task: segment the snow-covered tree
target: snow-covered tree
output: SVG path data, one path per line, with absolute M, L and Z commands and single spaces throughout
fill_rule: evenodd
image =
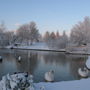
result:
M 23 24 L 25 25 L 20 26 L 17 31 L 17 34 L 16 32 L 18 39 L 21 41 L 19 42 L 28 41 L 29 37 L 29 35 L 28 24 Z
M 15 39 L 15 35 L 13 31 L 6 31 L 5 33 L 5 37 L 7 42 L 7 46 L 8 45 L 14 44 L 16 40 Z
M 30 41 L 31 45 L 32 44 L 34 40 L 38 41 L 39 35 L 40 35 L 38 30 L 36 26 L 36 23 L 34 22 L 30 22 L 29 24 L 25 24 L 19 27 L 19 29 L 17 31 L 17 35 L 22 42 L 25 41 L 27 42 L 28 45 Z
M 5 35 L 6 27 L 4 23 L 5 22 L 1 22 L 0 27 L 0 46 L 5 46 L 7 42 L 6 41 Z
M 51 32 L 50 37 L 51 40 L 55 40 L 56 38 L 56 36 L 54 32 Z
M 83 22 L 80 22 L 74 26 L 71 30 L 71 32 L 70 39 L 72 43 L 77 43 L 79 45 L 90 43 L 90 18 L 89 17 L 85 17 Z
M 56 44 L 55 40 L 56 42 L 56 36 L 54 32 L 50 32 L 52 33 L 50 34 L 48 44 L 50 48 L 52 48 L 56 47 L 55 42 Z
M 68 37 L 65 32 L 66 31 L 63 31 L 63 35 L 58 38 L 56 42 L 57 49 L 58 48 L 66 48 L 66 47 L 68 43 Z
M 0 33 L 2 33 L 6 31 L 6 27 L 4 22 L 2 21 L 0 25 Z
M 36 23 L 34 22 L 30 22 L 30 24 L 28 24 L 29 28 L 29 32 L 30 36 L 29 37 L 31 44 L 31 46 L 34 40 L 38 41 L 40 39 L 38 39 L 40 34 L 39 33 L 38 28 L 37 30 Z
M 60 36 L 59 32 L 57 30 L 56 35 L 57 40 Z
M 47 42 L 48 41 L 50 37 L 50 33 L 47 31 L 46 30 L 44 37 L 44 41 Z
M 47 41 L 46 42 L 49 47 L 50 48 L 57 49 L 66 48 L 66 47 L 68 43 L 68 37 L 65 32 L 66 31 L 63 31 L 63 35 L 59 35 L 59 32 L 57 30 L 56 36 L 54 32 L 48 33 L 50 32 L 46 32 L 44 37 Z

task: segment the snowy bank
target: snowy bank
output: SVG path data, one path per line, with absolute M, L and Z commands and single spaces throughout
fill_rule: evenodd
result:
M 31 89 L 31 86 L 30 86 L 26 87 L 28 88 L 24 90 L 89 90 L 90 90 L 90 78 L 86 79 L 84 79 L 72 81 L 65 81 L 61 82 L 47 83 L 48 82 L 35 83 L 32 82 L 29 84 L 31 85 L 31 83 L 33 83 L 32 86 L 33 84 L 32 88 L 33 86 L 33 89 Z M 12 87 L 12 88 L 16 85 L 18 84 L 15 84 L 19 82 L 18 80 L 21 80 L 21 77 L 22 79 L 22 84 L 23 84 L 22 87 L 25 83 L 23 82 L 26 82 L 26 80 L 24 76 L 26 74 L 16 74 L 14 75 L 13 75 L 9 76 L 11 75 L 6 75 L 9 81 L 8 82 L 9 83 L 11 84 L 8 84 L 9 85 L 13 86 Z M 6 88 L 7 80 L 5 80 L 5 75 L 0 82 L 0 90 L 15 90 L 13 89 L 8 89 Z M 31 81 L 30 80 L 29 78 L 27 82 Z M 22 90 L 20 89 L 14 89 L 17 90 Z M 21 83 L 21 81 L 20 82 Z
M 71 47 L 66 47 L 65 49 L 61 49 L 53 48 L 48 47 L 46 43 L 43 42 L 39 43 L 41 42 L 37 43 L 32 44 L 34 45 L 27 46 L 23 45 L 15 46 L 7 46 L 6 48 L 20 49 L 23 50 L 31 50 L 44 51 L 50 51 L 61 52 L 65 52 L 66 54 L 70 54 L 83 55 L 90 55 L 90 47 L 89 46 L 85 46 Z
M 90 90 L 90 77 L 89 79 L 85 79 L 72 81 L 67 81 L 63 82 L 65 81 L 62 82 L 50 83 L 38 83 L 35 85 L 37 89 L 35 90 L 40 90 L 38 88 L 42 86 L 46 87 L 45 88 L 45 90 Z
M 31 50 L 44 51 L 52 51 L 61 52 L 65 52 L 65 49 L 58 49 L 50 48 L 45 44 L 47 43 L 35 43 L 35 44 L 28 46 L 23 45 L 25 46 L 8 46 L 5 48 L 9 48 L 13 47 L 13 49 L 17 49 L 26 50 Z
M 66 48 L 66 53 L 71 54 L 75 54 L 80 55 L 78 54 L 85 55 L 90 55 L 90 46 L 86 46 L 88 45 L 84 46 L 71 46 L 70 48 L 70 46 Z

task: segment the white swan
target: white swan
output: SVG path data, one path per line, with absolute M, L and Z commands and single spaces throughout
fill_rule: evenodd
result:
M 49 82 L 53 82 L 54 80 L 54 71 L 52 70 L 50 71 L 45 73 L 45 80 Z
M 86 62 L 86 66 L 89 70 L 90 68 L 90 56 L 89 56 L 87 61 Z
M 21 56 L 19 56 L 18 59 L 19 63 L 21 60 Z
M 88 77 L 89 72 L 87 68 L 84 67 L 83 69 L 79 68 L 78 70 L 78 74 L 82 77 L 84 77 L 82 78 Z

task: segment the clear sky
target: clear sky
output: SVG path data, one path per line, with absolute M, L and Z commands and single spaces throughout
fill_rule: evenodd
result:
M 59 30 L 61 32 L 64 30 L 66 30 L 68 33 L 69 31 L 72 27 L 75 24 L 79 21 L 82 21 L 85 16 L 90 16 L 90 0 L 0 0 L 0 21 L 4 21 L 8 29 L 16 29 L 19 24 L 29 23 L 31 21 L 35 21 L 37 25 L 40 32 L 42 33 L 48 30 L 48 31 L 52 32 L 50 31 L 55 31 Z

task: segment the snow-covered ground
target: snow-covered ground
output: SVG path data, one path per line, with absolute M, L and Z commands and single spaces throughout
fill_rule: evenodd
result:
M 50 48 L 45 44 L 47 43 L 35 43 L 35 44 L 28 46 L 19 46 L 15 48 L 20 48 L 33 49 L 43 49 L 48 50 Z
M 63 82 L 49 83 L 38 83 L 35 85 L 37 89 L 35 90 L 39 90 L 39 87 L 43 86 L 45 89 L 46 90 L 90 90 L 90 77 L 89 79 L 85 79 L 72 81 L 68 81 L 64 82 L 63 80 Z
M 53 51 L 51 50 L 56 51 L 63 51 L 64 53 L 65 49 L 59 49 L 49 48 L 46 43 L 41 43 L 43 42 L 39 43 L 34 43 L 33 45 L 27 46 L 24 45 L 20 46 L 8 46 L 5 48 L 11 48 L 12 47 L 16 49 L 25 49 L 30 50 L 28 49 L 35 50 L 41 50 L 45 51 L 43 50 Z
M 46 83 L 48 82 L 34 83 L 33 82 L 32 87 L 30 86 L 26 87 L 28 88 L 24 90 L 90 90 L 90 78 L 87 79 L 84 79 L 72 81 L 66 81 L 60 82 Z M 6 80 L 6 77 L 4 76 L 0 82 L 0 90 L 14 90 L 15 89 L 10 89 L 6 89 L 7 86 L 9 88 L 8 85 L 12 85 L 11 86 L 12 88 L 16 85 L 18 84 L 14 84 L 19 82 L 17 81 L 22 79 L 19 78 L 23 78 L 22 81 L 20 82 L 24 82 L 21 84 L 24 84 L 25 80 L 25 79 L 24 75 L 26 74 L 20 74 L 16 75 L 18 74 L 10 76 L 9 73 L 7 76 L 6 74 L 7 78 Z M 16 89 L 15 90 L 22 90 L 20 89 Z M 7 79 L 10 81 L 7 82 Z M 10 84 L 7 85 L 8 82 L 9 84 L 10 82 Z M 28 80 L 29 82 L 29 79 Z
M 70 54 L 81 54 L 90 55 L 90 46 L 76 46 L 72 47 L 68 47 L 66 48 L 66 52 Z
M 88 46 L 72 47 L 67 48 L 69 47 L 65 48 L 67 49 L 59 49 L 53 48 L 49 48 L 47 44 L 43 42 L 38 42 L 40 43 L 35 43 L 32 45 L 27 46 L 23 45 L 19 46 L 8 46 L 5 48 L 11 48 L 12 47 L 16 49 L 21 49 L 30 50 L 28 49 L 35 50 L 40 50 L 45 51 L 43 50 L 50 51 L 54 51 L 65 52 L 71 54 L 81 54 L 90 55 L 90 47 Z

